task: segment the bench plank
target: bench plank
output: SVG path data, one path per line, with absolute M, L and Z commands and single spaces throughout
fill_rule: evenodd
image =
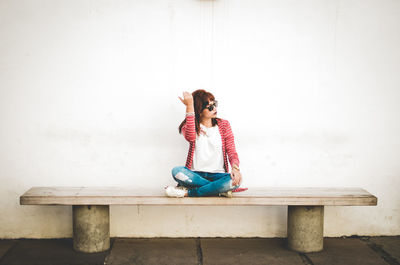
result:
M 303 205 L 312 206 L 316 205 L 333 206 L 369 206 L 377 205 L 377 198 L 365 190 L 360 188 L 321 188 L 315 187 L 309 188 L 305 187 L 297 188 L 292 187 L 272 188 L 268 187 L 260 188 L 251 188 L 244 192 L 234 193 L 233 198 L 218 197 L 176 198 L 170 198 L 165 196 L 163 189 L 147 189 L 131 187 L 33 187 L 20 197 L 20 204 L 23 205 L 205 205 L 216 205 L 235 206 L 246 205 L 250 206 L 265 205 Z

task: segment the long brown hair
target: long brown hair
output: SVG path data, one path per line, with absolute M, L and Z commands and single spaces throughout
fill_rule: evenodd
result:
M 215 99 L 214 95 L 213 94 L 202 89 L 198 89 L 200 90 L 197 90 L 192 93 L 194 104 L 195 116 L 195 120 L 196 132 L 199 136 L 200 132 L 200 115 L 204 108 L 208 105 L 210 101 L 214 101 Z M 180 132 L 181 134 L 182 128 L 186 123 L 186 117 L 182 122 L 179 127 L 179 134 Z M 215 126 L 217 123 L 217 118 L 212 118 L 212 126 Z

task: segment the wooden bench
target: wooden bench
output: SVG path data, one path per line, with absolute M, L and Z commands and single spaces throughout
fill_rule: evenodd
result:
M 200 197 L 170 198 L 165 196 L 162 188 L 157 190 L 113 187 L 33 187 L 20 197 L 20 205 L 73 205 L 73 246 L 75 250 L 90 253 L 108 250 L 110 246 L 109 223 L 109 205 L 185 205 L 208 206 L 270 206 L 277 205 L 288 206 L 287 229 L 287 235 L 288 247 L 293 250 L 306 253 L 319 251 L 323 250 L 323 230 L 324 206 L 372 206 L 377 205 L 377 198 L 363 189 L 357 188 L 251 188 L 244 192 L 234 193 L 233 198 L 217 197 Z

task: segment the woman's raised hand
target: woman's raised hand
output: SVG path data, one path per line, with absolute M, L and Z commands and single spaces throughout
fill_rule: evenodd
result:
M 191 93 L 187 92 L 183 92 L 183 100 L 180 96 L 179 98 L 182 102 L 184 104 L 188 107 L 191 106 L 193 106 L 193 97 Z

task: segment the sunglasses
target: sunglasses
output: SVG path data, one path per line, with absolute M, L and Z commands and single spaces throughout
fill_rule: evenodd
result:
M 214 108 L 218 107 L 218 101 L 214 100 L 215 101 L 211 104 L 207 106 L 203 107 L 203 109 L 207 109 L 206 108 L 210 111 L 213 111 L 214 109 Z

